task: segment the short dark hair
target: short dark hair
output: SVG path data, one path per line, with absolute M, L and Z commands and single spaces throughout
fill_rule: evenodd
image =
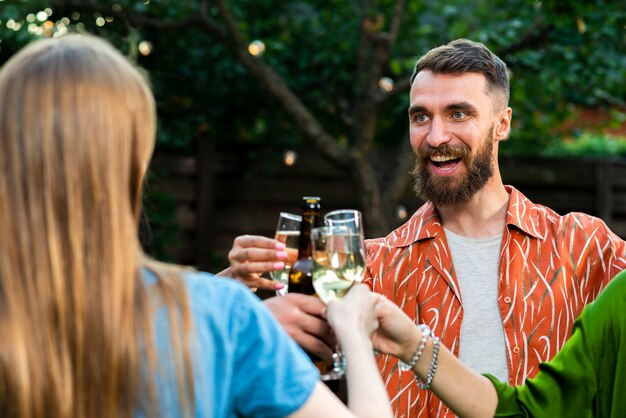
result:
M 504 107 L 508 104 L 510 92 L 510 84 L 506 64 L 483 44 L 465 39 L 458 39 L 446 44 L 432 49 L 418 60 L 411 78 L 411 85 L 419 72 L 427 70 L 435 74 L 452 74 L 477 73 L 485 76 L 490 91 L 498 90 L 504 93 Z

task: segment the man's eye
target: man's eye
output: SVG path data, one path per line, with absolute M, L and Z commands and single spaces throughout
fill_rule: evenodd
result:
M 456 119 L 462 119 L 466 117 L 466 116 L 465 112 L 459 111 L 453 113 L 453 118 Z
M 422 123 L 420 122 L 425 122 L 427 120 L 427 116 L 423 114 L 417 114 L 415 118 L 416 121 Z

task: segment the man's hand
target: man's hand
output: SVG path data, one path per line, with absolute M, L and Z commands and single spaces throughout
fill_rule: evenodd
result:
M 327 363 L 332 362 L 332 354 L 336 341 L 330 327 L 322 315 L 326 308 L 322 301 L 313 296 L 292 293 L 267 299 L 263 303 L 269 308 L 290 336 L 306 351 L 319 357 Z

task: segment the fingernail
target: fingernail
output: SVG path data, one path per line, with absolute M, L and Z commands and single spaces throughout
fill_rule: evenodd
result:
M 279 251 L 284 250 L 286 249 L 286 245 L 284 243 L 280 243 L 280 242 L 275 245 L 275 249 Z
M 278 251 L 276 254 L 277 258 L 282 259 L 287 258 L 287 252 L 285 251 Z
M 279 290 L 284 288 L 285 287 L 284 284 L 280 283 L 276 283 L 275 286 L 275 290 Z
M 273 266 L 275 270 L 280 270 L 284 268 L 285 267 L 285 263 L 283 262 L 275 262 Z

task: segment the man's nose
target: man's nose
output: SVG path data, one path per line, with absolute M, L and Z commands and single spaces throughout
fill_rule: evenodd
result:
M 440 118 L 434 117 L 430 126 L 430 128 L 426 137 L 426 141 L 431 147 L 435 148 L 443 144 L 450 142 L 451 136 L 447 126 L 445 122 Z

